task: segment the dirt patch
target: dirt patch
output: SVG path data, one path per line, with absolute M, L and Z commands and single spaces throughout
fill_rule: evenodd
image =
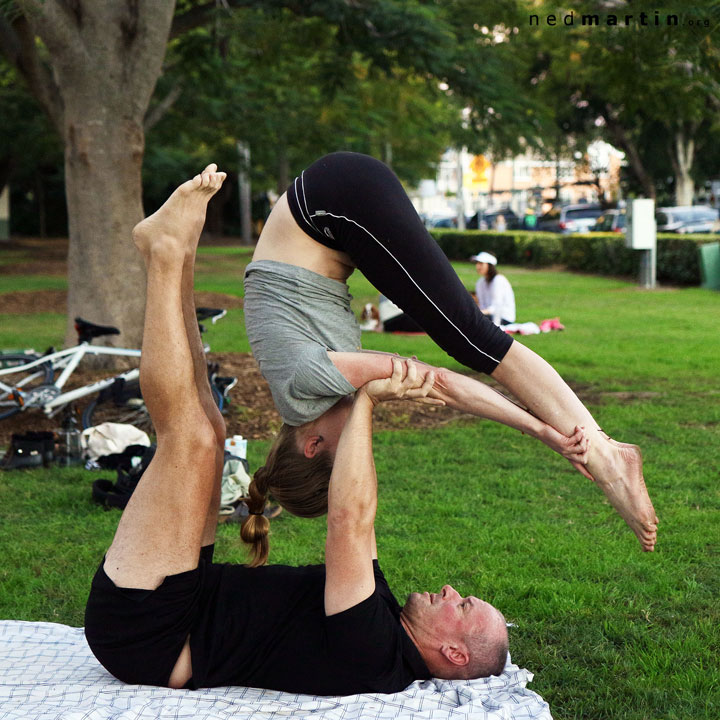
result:
M 67 291 L 61 290 L 43 290 L 41 291 L 16 291 L 0 295 L 0 313 L 11 314 L 62 313 L 67 312 Z M 232 295 L 212 292 L 195 292 L 195 306 L 231 309 L 243 307 L 243 299 Z

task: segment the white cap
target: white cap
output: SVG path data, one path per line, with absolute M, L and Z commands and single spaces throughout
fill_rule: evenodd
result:
M 497 258 L 493 255 L 487 252 L 482 251 L 478 254 L 471 257 L 470 260 L 477 262 L 481 262 L 488 263 L 492 265 L 497 265 Z

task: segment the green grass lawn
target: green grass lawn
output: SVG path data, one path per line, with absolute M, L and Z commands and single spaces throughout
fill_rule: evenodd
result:
M 421 432 L 411 428 L 376 434 L 375 444 L 380 493 L 377 531 L 380 559 L 398 598 L 417 588 L 436 591 L 448 581 L 463 594 L 475 594 L 495 604 L 517 627 L 510 629 L 513 660 L 536 674 L 531 687 L 549 702 L 555 719 L 586 718 L 621 720 L 719 719 L 720 715 L 720 439 L 720 294 L 696 289 L 643 291 L 627 281 L 502 267 L 514 286 L 520 321 L 559 316 L 567 330 L 521 340 L 548 359 L 583 395 L 600 423 L 613 436 L 643 447 L 647 483 L 661 522 L 656 553 L 642 554 L 634 537 L 596 488 L 556 455 L 525 436 L 486 421 L 465 421 Z M 90 577 L 113 535 L 119 514 L 101 510 L 90 501 L 90 483 L 97 475 L 77 468 L 48 471 L 8 472 L 0 475 L 0 617 L 81 625 Z M 271 561 L 279 563 L 321 562 L 323 555 L 324 520 L 300 520 L 285 514 L 273 522 Z M 247 249 L 203 248 L 198 266 L 198 289 L 242 295 L 242 270 L 248 259 Z M 63 335 L 63 316 L 0 316 L 0 347 L 19 347 L 26 336 L 57 344 Z M 365 335 L 365 347 L 413 354 L 435 364 L 458 367 L 427 338 Z M 209 339 L 215 350 L 247 351 L 240 309 L 214 327 Z M 237 528 L 221 527 L 217 553 L 219 560 L 242 561 L 244 555 Z M 377 295 L 362 277 L 352 278 L 351 289 L 358 307 Z M 250 445 L 251 467 L 261 464 L 268 443 L 257 442 Z M 456 266 L 468 288 L 475 284 L 474 268 L 469 264 Z

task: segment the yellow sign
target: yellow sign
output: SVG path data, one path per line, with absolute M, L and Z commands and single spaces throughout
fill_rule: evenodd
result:
M 491 165 L 487 158 L 483 155 L 475 155 L 470 162 L 470 184 L 473 189 L 482 190 L 488 190 L 488 179 L 487 172 Z

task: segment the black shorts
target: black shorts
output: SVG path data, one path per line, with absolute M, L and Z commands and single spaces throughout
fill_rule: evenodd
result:
M 128 684 L 143 684 L 167 687 L 170 676 L 187 638 L 193 631 L 205 605 L 205 572 L 212 560 L 214 545 L 202 548 L 199 566 L 193 570 L 166 577 L 156 590 L 148 590 L 117 587 L 104 571 L 102 562 L 93 579 L 85 615 L 85 633 L 88 644 L 96 658 L 112 675 Z M 194 687 L 191 680 L 186 687 Z
M 459 362 L 480 372 L 491 373 L 505 356 L 513 340 L 482 313 L 456 274 L 443 252 L 427 231 L 398 179 L 388 167 L 376 159 L 358 153 L 338 152 L 321 158 L 296 178 L 287 193 L 289 206 L 294 218 L 303 231 L 323 245 L 347 253 L 358 268 L 380 293 L 389 298 L 426 331 L 436 343 Z

